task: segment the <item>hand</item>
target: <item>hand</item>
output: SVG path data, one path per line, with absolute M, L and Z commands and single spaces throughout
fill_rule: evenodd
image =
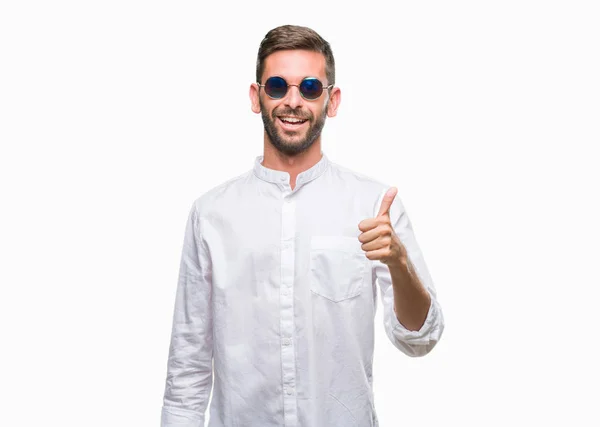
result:
M 407 254 L 404 246 L 396 234 L 390 221 L 389 210 L 397 193 L 397 187 L 390 187 L 384 196 L 377 217 L 363 220 L 358 224 L 358 228 L 363 232 L 358 236 L 359 241 L 363 243 L 361 247 L 366 253 L 366 257 L 371 260 L 379 260 L 389 266 L 395 264 L 407 264 Z

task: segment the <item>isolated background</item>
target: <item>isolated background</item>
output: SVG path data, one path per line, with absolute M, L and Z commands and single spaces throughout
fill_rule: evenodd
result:
M 268 30 L 282 24 L 308 25 L 332 43 L 342 101 L 338 117 L 326 121 L 322 149 L 333 161 L 398 187 L 434 281 L 447 324 L 443 339 L 430 355 L 416 360 L 402 355 L 386 338 L 378 305 L 374 381 L 377 410 L 381 427 L 458 425 L 465 426 L 597 425 L 599 368 L 597 297 L 599 242 L 598 166 L 600 95 L 600 33 L 597 1 L 448 1 L 340 3 L 318 1 L 217 3 L 116 0 L 112 1 L 3 1 L 0 6 L 0 302 L 2 426 L 158 426 L 165 378 L 173 305 L 185 223 L 192 201 L 209 189 L 250 169 L 263 148 L 262 121 L 250 111 L 249 94 L 259 42 Z

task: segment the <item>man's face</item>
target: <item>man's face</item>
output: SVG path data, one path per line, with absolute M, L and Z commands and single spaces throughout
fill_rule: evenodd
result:
M 261 114 L 265 130 L 271 142 L 276 149 L 287 155 L 295 155 L 305 151 L 319 138 L 327 115 L 334 116 L 339 94 L 335 92 L 335 99 L 330 104 L 329 92 L 325 88 L 322 94 L 317 100 L 307 100 L 302 97 L 297 86 L 289 86 L 285 96 L 280 99 L 271 99 L 265 92 L 263 87 L 259 89 L 254 83 L 251 89 L 251 98 L 253 102 L 253 111 Z M 324 87 L 330 84 L 326 79 L 325 68 L 325 58 L 321 53 L 303 50 L 284 50 L 275 52 L 266 58 L 261 84 L 265 84 L 268 77 L 279 76 L 285 79 L 288 84 L 299 84 L 306 77 L 316 77 L 322 82 Z M 302 120 L 301 123 L 286 123 L 286 119 Z M 340 91 L 335 87 L 333 91 Z

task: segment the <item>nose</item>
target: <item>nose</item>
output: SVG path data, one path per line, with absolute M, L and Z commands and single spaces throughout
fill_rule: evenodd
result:
M 284 101 L 285 105 L 289 106 L 291 109 L 295 109 L 302 104 L 303 98 L 301 97 L 299 89 L 297 85 L 290 85 L 286 94 Z

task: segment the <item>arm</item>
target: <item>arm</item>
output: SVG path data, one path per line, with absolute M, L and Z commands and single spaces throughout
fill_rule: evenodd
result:
M 213 375 L 212 368 L 213 344 L 211 307 L 212 291 L 212 273 L 210 259 L 201 236 L 203 233 L 195 202 L 190 211 L 186 227 L 180 265 L 169 352 L 166 383 L 163 401 L 161 427 L 204 427 L 205 412 L 207 407 L 212 386 Z
M 410 220 L 400 199 L 397 195 L 390 206 L 390 222 L 405 251 L 405 260 L 389 266 L 379 260 L 373 261 L 373 280 L 379 284 L 384 313 L 384 325 L 386 333 L 393 345 L 407 355 L 414 357 L 423 356 L 430 352 L 440 339 L 444 328 L 444 321 L 441 307 L 437 301 L 435 288 L 422 254 L 415 237 Z M 375 214 L 386 191 L 384 189 L 375 208 Z
M 406 254 L 395 264 L 388 265 L 390 273 L 394 298 L 394 313 L 402 325 L 407 329 L 411 331 L 417 331 L 424 325 L 431 302 L 431 296 L 420 280 L 408 256 Z

